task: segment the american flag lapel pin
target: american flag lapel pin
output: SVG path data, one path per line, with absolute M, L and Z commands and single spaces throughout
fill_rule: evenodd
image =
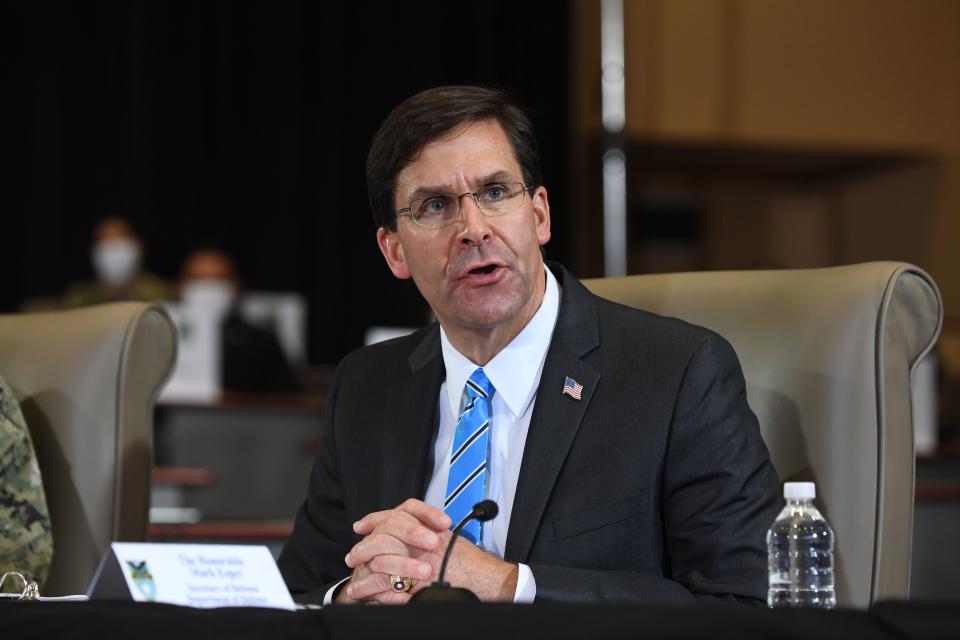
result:
M 571 397 L 576 400 L 581 400 L 581 397 L 583 386 L 570 377 L 566 377 L 565 380 L 562 393 Z

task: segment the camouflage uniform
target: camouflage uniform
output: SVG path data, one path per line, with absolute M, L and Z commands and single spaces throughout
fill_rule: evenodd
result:
M 53 556 L 53 541 L 50 521 L 39 469 L 28 430 L 15 397 L 4 381 L 0 378 L 0 575 L 7 571 L 18 571 L 42 584 L 46 579 Z M 5 584 L 5 590 L 11 585 Z
M 149 302 L 175 299 L 176 292 L 173 286 L 161 278 L 145 272 L 140 274 L 133 282 L 118 288 L 112 288 L 99 281 L 84 282 L 71 286 L 64 296 L 63 307 L 72 308 L 119 301 L 140 301 Z

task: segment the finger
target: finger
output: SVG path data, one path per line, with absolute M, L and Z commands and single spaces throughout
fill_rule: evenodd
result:
M 380 593 L 387 592 L 393 592 L 389 576 L 382 573 L 372 573 L 366 576 L 351 580 L 347 588 L 347 597 L 353 600 L 366 600 Z
M 436 507 L 415 499 L 408 499 L 397 508 L 414 516 L 421 522 L 437 531 L 443 531 L 449 528 L 452 523 L 450 517 L 442 510 Z
M 357 602 L 351 596 L 351 591 L 350 586 L 365 575 L 369 575 L 368 569 L 364 566 L 355 570 L 348 580 L 335 587 L 334 596 L 334 602 L 342 604 L 348 604 Z
M 428 563 L 410 558 L 405 556 L 387 555 L 379 555 L 371 560 L 367 565 L 370 571 L 391 575 L 407 576 L 421 581 L 425 580 L 431 576 L 433 572 L 433 567 Z
M 361 535 L 366 535 L 374 531 L 388 521 L 398 519 L 415 524 L 423 525 L 414 515 L 409 512 L 397 508 L 388 510 L 370 513 L 365 516 L 353 524 L 353 531 Z
M 376 525 L 366 536 L 377 534 L 392 536 L 408 546 L 427 551 L 434 549 L 440 541 L 436 532 L 426 526 L 410 514 L 399 510 L 393 510 L 390 516 L 373 518 L 369 516 L 358 524 L 376 521 Z
M 364 535 L 374 530 L 381 522 L 395 514 L 397 510 L 412 516 L 426 526 L 438 531 L 448 530 L 452 523 L 451 519 L 440 509 L 416 499 L 409 499 L 394 509 L 371 513 L 355 523 L 353 527 L 356 533 Z
M 353 528 L 354 532 L 363 535 L 370 533 L 380 522 L 388 517 L 394 510 L 389 510 L 374 512 L 368 514 L 353 524 Z
M 348 566 L 360 574 L 367 572 L 380 572 L 388 574 L 403 575 L 421 579 L 429 577 L 433 572 L 432 555 L 422 554 L 417 557 L 412 557 L 405 546 L 397 542 L 400 549 L 400 553 L 392 553 L 378 545 L 370 544 L 363 546 L 359 545 L 346 556 L 345 561 Z
M 378 555 L 389 554 L 407 556 L 412 556 L 411 549 L 397 538 L 386 534 L 379 533 L 366 536 L 352 548 L 344 558 L 345 564 L 351 568 L 356 568 L 368 562 Z

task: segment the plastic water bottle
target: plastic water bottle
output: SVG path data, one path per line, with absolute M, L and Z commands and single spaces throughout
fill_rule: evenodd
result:
M 784 484 L 784 496 L 787 503 L 767 533 L 769 582 L 768 606 L 772 608 L 788 608 L 803 607 L 833 609 L 836 605 L 834 582 L 833 559 L 834 533 L 813 503 L 815 496 L 815 484 L 810 482 L 789 482 Z

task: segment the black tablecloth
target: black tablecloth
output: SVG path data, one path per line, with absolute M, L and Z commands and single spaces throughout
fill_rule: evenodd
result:
M 506 640 L 510 638 L 588 638 L 592 640 L 611 638 L 706 638 L 710 640 L 756 638 L 784 640 L 960 638 L 960 605 L 944 603 L 885 602 L 866 610 L 770 610 L 739 605 L 660 606 L 618 605 L 427 605 L 400 607 L 338 606 L 322 610 L 290 612 L 250 608 L 201 610 L 166 605 L 113 602 L 54 602 L 32 603 L 9 602 L 0 604 L 0 637 L 7 638 L 50 638 L 54 637 L 189 640 L 196 638 L 305 638 L 316 639 L 419 638 Z

